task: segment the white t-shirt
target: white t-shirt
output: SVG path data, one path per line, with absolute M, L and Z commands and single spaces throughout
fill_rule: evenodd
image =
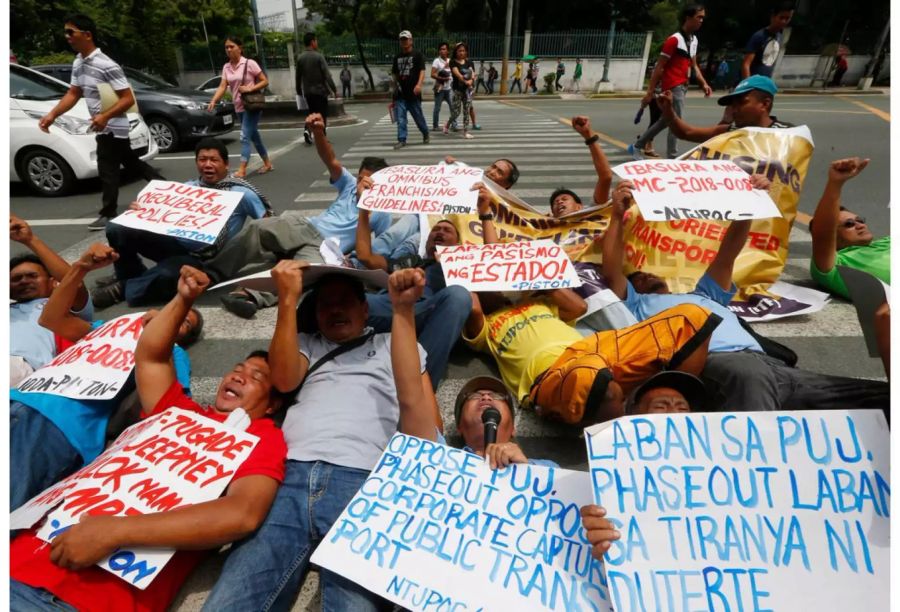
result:
M 288 448 L 288 459 L 300 461 L 322 461 L 341 466 L 366 470 L 373 469 L 391 437 L 397 432 L 399 424 L 399 408 L 391 361 L 389 332 L 374 335 L 363 344 L 334 358 L 315 371 L 304 383 L 295 403 L 289 408 L 282 429 Z M 311 365 L 338 346 L 321 335 L 300 333 L 299 340 L 302 354 L 308 358 Z M 425 371 L 426 353 L 419 344 L 420 370 Z
M 452 82 L 452 74 L 449 65 L 449 57 L 446 61 L 440 57 L 436 57 L 431 66 L 436 70 L 438 75 L 444 77 L 451 77 L 442 83 L 441 89 L 447 91 L 451 90 Z

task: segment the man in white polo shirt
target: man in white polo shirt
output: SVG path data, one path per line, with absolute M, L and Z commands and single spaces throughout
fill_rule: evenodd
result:
M 57 117 L 66 113 L 83 97 L 86 101 L 92 120 L 91 130 L 96 132 L 98 173 L 102 184 L 102 206 L 98 219 L 88 225 L 88 229 L 94 231 L 103 230 L 110 219 L 117 215 L 117 204 L 120 176 L 120 164 L 130 171 L 139 173 L 145 180 L 165 180 L 156 170 L 140 159 L 130 146 L 129 133 L 130 127 L 127 112 L 135 103 L 134 97 L 121 67 L 96 46 L 96 26 L 93 20 L 86 15 L 76 14 L 66 18 L 64 31 L 68 42 L 77 55 L 73 63 L 72 78 L 70 89 L 52 110 L 39 121 L 39 128 L 47 132 Z M 100 85 L 108 85 L 118 98 L 113 105 L 103 109 Z

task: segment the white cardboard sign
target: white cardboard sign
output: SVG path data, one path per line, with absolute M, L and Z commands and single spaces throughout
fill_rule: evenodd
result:
M 890 435 L 883 412 L 874 410 L 761 412 L 695 414 L 659 414 L 624 417 L 585 430 L 595 503 L 604 506 L 623 537 L 607 552 L 605 563 L 612 602 L 616 612 L 655 610 L 887 610 L 890 580 Z
M 138 209 L 128 209 L 111 221 L 123 226 L 178 238 L 183 238 L 207 244 L 213 244 L 244 195 L 238 191 L 224 191 L 201 186 L 193 186 L 170 181 L 152 180 L 137 196 Z
M 367 210 L 403 214 L 415 214 L 419 213 L 440 215 L 476 212 L 478 193 L 472 190 L 473 185 L 483 179 L 483 170 L 464 166 L 440 164 L 431 166 L 401 165 L 391 166 L 378 171 L 371 176 L 375 186 L 364 191 L 358 202 L 358 207 Z
M 471 291 L 524 291 L 579 287 L 582 283 L 571 260 L 563 248 L 549 239 L 480 245 L 467 244 L 451 246 L 437 246 L 436 253 L 442 267 L 447 285 L 460 285 Z
M 20 392 L 40 392 L 63 396 L 75 399 L 102 400 L 114 398 L 119 392 L 134 368 L 134 350 L 143 329 L 144 312 L 120 316 L 107 322 L 85 335 L 81 340 L 58 355 L 50 362 L 37 370 L 21 382 L 17 388 Z
M 172 408 L 126 429 L 108 449 L 89 465 L 39 494 L 10 515 L 10 529 L 27 529 L 49 512 L 47 519 L 37 532 L 37 536 L 48 542 L 75 524 L 83 513 L 122 516 L 166 511 L 216 499 L 226 488 L 236 470 L 250 454 L 259 440 L 256 436 L 230 427 L 196 413 L 176 408 Z M 169 549 L 142 549 L 119 549 L 97 564 L 142 590 L 150 584 L 176 551 Z
M 378 464 L 315 551 L 311 561 L 337 573 L 409 610 L 610 610 L 602 563 L 593 558 L 581 524 L 580 507 L 590 501 L 590 482 L 587 473 L 523 464 L 492 472 L 482 458 L 466 451 L 398 433 L 391 439 Z
M 634 183 L 633 195 L 643 217 L 648 221 L 668 221 L 686 219 L 696 219 L 726 221 L 773 218 L 783 216 L 776 205 L 766 191 L 753 189 L 747 173 L 736 164 L 727 160 L 643 160 L 628 162 L 617 166 L 612 169 L 620 177 Z

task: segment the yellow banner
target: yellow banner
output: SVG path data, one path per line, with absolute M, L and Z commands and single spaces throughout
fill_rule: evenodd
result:
M 802 186 L 813 150 L 812 138 L 806 125 L 790 129 L 746 128 L 724 133 L 696 147 L 684 155 L 681 159 L 729 159 L 751 174 L 764 174 L 772 183 L 770 194 L 782 213 L 783 218 L 755 220 L 752 225 L 747 245 L 735 261 L 734 280 L 739 289 L 737 301 L 754 294 L 765 293 L 767 288 L 779 278 L 787 258 L 790 230 L 795 217 Z M 635 206 L 629 211 L 625 226 L 626 274 L 638 269 L 656 274 L 666 279 L 672 292 L 690 292 L 716 254 L 727 227 L 718 222 L 691 219 L 665 222 L 646 222 Z
M 601 246 L 594 242 L 594 238 L 601 235 L 608 226 L 611 207 L 607 206 L 588 208 L 560 218 L 544 214 L 503 188 L 485 179 L 484 181 L 494 193 L 492 208 L 495 215 L 494 222 L 500 242 L 511 242 L 541 239 L 549 239 L 561 246 L 573 261 L 590 261 L 596 263 L 601 261 Z M 444 217 L 435 215 L 428 216 L 429 227 L 441 219 L 448 219 L 456 226 L 460 234 L 460 242 L 464 244 L 482 244 L 482 225 L 476 214 L 457 214 Z

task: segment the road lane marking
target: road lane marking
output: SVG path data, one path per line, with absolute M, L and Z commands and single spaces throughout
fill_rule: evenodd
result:
M 858 106 L 866 110 L 870 113 L 890 123 L 890 114 L 882 110 L 860 101 L 843 96 L 835 96 L 840 99 Z

